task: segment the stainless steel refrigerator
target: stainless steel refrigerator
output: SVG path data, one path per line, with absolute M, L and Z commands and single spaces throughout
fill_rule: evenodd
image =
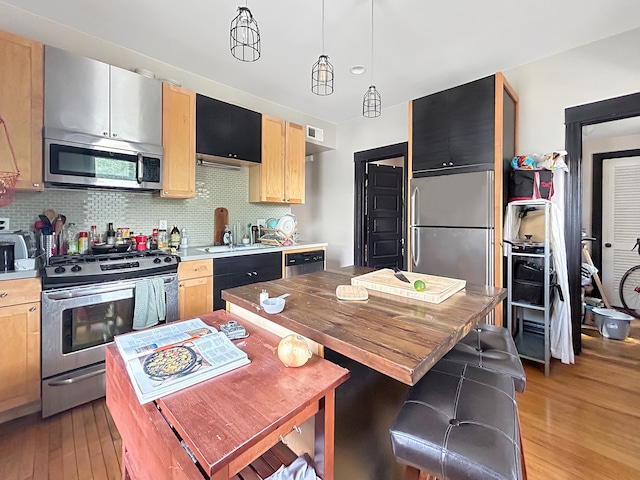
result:
M 494 235 L 494 172 L 490 171 L 476 172 L 417 178 L 412 179 L 410 184 L 411 202 L 411 271 L 440 276 L 463 279 L 472 284 L 493 285 Z

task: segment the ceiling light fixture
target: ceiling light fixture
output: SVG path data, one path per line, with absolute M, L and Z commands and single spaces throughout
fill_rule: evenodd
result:
M 373 42 L 374 34 L 373 30 L 374 26 L 374 11 L 373 0 L 371 0 L 371 84 L 364 96 L 363 101 L 363 116 L 370 118 L 381 116 L 381 97 L 375 86 L 373 84 Z
M 333 65 L 328 61 L 329 57 L 324 54 L 324 0 L 322 0 L 322 53 L 319 57 L 318 61 L 312 66 L 312 84 L 311 89 L 314 94 L 322 96 L 331 95 L 334 89 L 333 85 L 334 75 Z
M 366 67 L 362 65 L 356 65 L 352 67 L 351 66 L 350 72 L 355 75 L 360 75 L 365 73 L 366 71 Z
M 230 46 L 231 54 L 236 58 L 242 61 L 249 62 L 253 62 L 259 59 L 261 54 L 260 47 L 260 34 L 257 22 L 247 6 L 240 6 L 236 17 L 231 21 L 230 32 Z

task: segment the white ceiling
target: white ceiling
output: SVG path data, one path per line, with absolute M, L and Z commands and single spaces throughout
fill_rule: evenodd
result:
M 369 0 L 325 0 L 325 49 L 322 53 L 321 0 L 279 0 L 242 2 L 237 0 L 184 0 L 180 2 L 165 0 L 2 0 L 8 4 L 138 52 L 161 61 L 281 105 L 333 123 L 339 123 L 361 115 L 362 98 L 372 80 L 381 94 L 384 108 L 513 67 L 640 26 L 640 0 L 375 0 L 373 79 L 371 73 L 371 4 Z M 262 56 L 256 63 L 244 63 L 233 58 L 229 51 L 229 27 L 239 5 L 248 5 L 259 25 L 262 41 Z M 321 53 L 327 54 L 335 69 L 335 92 L 332 96 L 318 97 L 310 92 L 311 67 Z M 369 70 L 359 77 L 349 73 L 350 66 L 363 64 Z

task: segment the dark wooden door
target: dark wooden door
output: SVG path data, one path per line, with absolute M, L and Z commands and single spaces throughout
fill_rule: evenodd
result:
M 389 267 L 403 268 L 402 219 L 403 205 L 403 168 L 382 165 L 368 164 L 366 196 L 366 223 L 367 227 L 366 236 L 366 265 L 374 268 Z

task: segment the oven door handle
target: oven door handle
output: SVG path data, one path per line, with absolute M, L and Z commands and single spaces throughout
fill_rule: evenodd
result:
M 68 385 L 88 379 L 105 373 L 107 369 L 103 368 L 98 370 L 74 377 L 70 377 L 63 380 L 59 380 L 51 381 L 47 383 L 50 386 L 64 386 Z
M 43 295 L 52 300 L 61 300 L 86 297 L 103 294 L 134 289 L 137 281 L 133 281 L 120 283 L 116 285 L 94 287 L 73 289 L 57 292 L 43 292 Z M 162 277 L 165 284 L 171 283 L 177 279 L 177 274 Z

